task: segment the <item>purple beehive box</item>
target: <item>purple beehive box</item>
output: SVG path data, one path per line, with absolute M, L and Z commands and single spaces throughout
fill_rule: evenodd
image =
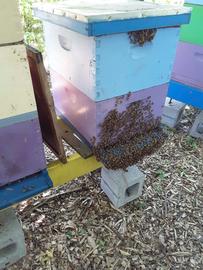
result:
M 148 122 L 152 120 L 156 121 L 157 125 L 162 114 L 163 106 L 164 104 L 168 86 L 167 84 L 156 86 L 146 89 L 134 92 L 130 92 L 124 95 L 106 100 L 95 102 L 69 83 L 63 79 L 64 78 L 52 71 L 51 74 L 52 78 L 53 94 L 56 108 L 61 108 L 58 112 L 59 116 L 66 121 L 66 119 L 72 123 L 81 134 L 86 138 L 89 143 L 97 143 L 100 141 L 101 125 L 109 113 L 114 109 L 118 110 L 119 113 L 125 112 L 128 107 L 135 102 L 140 101 L 148 101 L 152 102 L 150 106 L 152 114 L 147 113 L 143 114 L 143 122 Z M 131 119 L 135 126 L 135 134 L 139 130 L 140 126 L 136 123 L 136 119 Z M 112 143 L 116 141 L 120 131 L 116 128 L 115 133 L 116 134 L 112 139 Z M 125 129 L 125 123 L 123 128 Z
M 46 168 L 46 164 L 44 155 L 43 146 L 40 128 L 38 118 L 29 120 L 7 126 L 0 129 L 0 186 L 4 185 L 23 178 L 30 175 L 34 174 Z
M 46 168 L 46 164 L 42 139 L 36 104 L 35 101 L 33 88 L 27 59 L 25 46 L 21 43 L 16 45 L 10 45 L 0 46 L 0 100 L 1 104 L 0 109 L 0 186 L 2 186 L 26 177 L 34 174 Z
M 203 46 L 193 44 L 185 42 L 179 42 L 178 46 L 172 74 L 172 79 L 174 80 L 190 86 L 198 88 L 203 91 L 203 77 L 202 73 L 203 69 Z

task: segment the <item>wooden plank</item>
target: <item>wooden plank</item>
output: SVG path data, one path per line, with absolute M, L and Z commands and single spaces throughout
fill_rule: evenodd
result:
M 178 82 L 172 79 L 169 85 L 168 94 L 167 96 L 173 99 L 175 99 L 182 102 L 197 108 L 203 110 L 203 101 L 202 103 L 203 97 L 203 91 L 200 89 Z
M 78 153 L 84 158 L 87 158 L 93 155 L 92 149 L 91 147 L 82 135 L 69 123 L 63 121 L 62 119 L 58 118 L 57 120 L 63 139 Z
M 96 170 L 102 167 L 102 164 L 95 159 L 95 156 L 92 156 L 86 159 L 82 158 L 79 154 L 76 153 L 67 158 L 68 161 L 67 164 L 63 164 L 57 161 L 51 162 L 48 166 L 47 170 L 54 187 L 62 185 L 74 179 Z
M 27 46 L 27 52 L 33 85 L 37 106 L 39 117 L 42 133 L 43 139 L 49 148 L 54 152 L 61 162 L 66 163 L 67 161 L 62 141 L 62 137 L 58 128 L 57 123 L 57 117 L 55 112 L 53 99 L 50 91 L 45 68 L 44 68 L 42 56 L 40 52 L 29 46 Z
M 53 187 L 53 184 L 51 180 L 47 171 L 48 170 L 42 170 L 40 172 L 30 176 L 23 179 L 23 181 L 17 181 L 5 186 L 1 187 L 0 188 L 0 211 L 5 208 L 11 206 L 15 205 L 15 204 L 32 197 L 36 195 Z
M 48 146 L 57 156 L 63 163 L 67 162 L 62 142 L 62 138 L 77 152 L 84 158 L 87 158 L 93 155 L 91 147 L 82 135 L 69 123 L 65 122 L 59 118 L 57 119 L 56 113 L 55 111 L 53 98 L 50 91 L 45 68 L 44 69 L 43 61 L 41 53 L 34 49 L 35 48 L 27 47 L 28 56 L 35 94 L 39 116 L 42 131 L 42 135 L 45 142 Z
M 55 161 L 48 164 L 47 170 L 44 170 L 36 174 L 26 178 L 22 181 L 18 181 L 2 187 L 0 187 L 0 210 L 20 202 L 24 200 L 32 197 L 50 188 L 62 185 L 71 181 L 76 178 L 96 170 L 102 167 L 102 164 L 96 160 L 94 156 L 86 159 L 82 158 L 79 154 L 76 153 L 67 158 L 67 163 L 63 165 L 60 161 Z

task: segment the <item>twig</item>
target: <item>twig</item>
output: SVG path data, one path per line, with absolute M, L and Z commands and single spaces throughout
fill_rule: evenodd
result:
M 116 229 L 113 228 L 108 226 L 105 224 L 104 223 L 104 227 L 110 231 L 111 232 L 112 232 L 117 235 L 117 236 L 122 242 L 124 239 L 119 233 Z
M 25 212 L 22 216 L 22 218 L 25 218 L 29 213 L 34 211 L 36 208 L 40 207 L 45 204 L 50 200 L 57 197 L 64 195 L 70 194 L 74 192 L 77 192 L 86 190 L 88 188 L 81 187 L 83 188 L 77 188 L 70 190 L 65 191 L 65 192 L 53 194 L 49 196 L 44 199 L 43 199 L 37 203 L 32 207 L 27 210 L 26 211 L 26 207 L 23 211 L 24 212 L 25 210 Z
M 115 210 L 119 213 L 123 215 L 125 215 L 125 213 L 121 210 L 113 206 L 114 205 L 110 203 L 111 208 Z
M 176 256 L 180 257 L 185 256 L 192 256 L 192 253 L 190 252 L 185 251 L 187 252 L 180 252 L 182 251 L 178 252 L 175 252 L 167 254 L 167 255 L 172 256 Z
M 93 249 L 88 252 L 83 258 L 84 260 L 88 258 L 90 254 L 91 255 L 99 246 L 100 245 L 96 245 Z

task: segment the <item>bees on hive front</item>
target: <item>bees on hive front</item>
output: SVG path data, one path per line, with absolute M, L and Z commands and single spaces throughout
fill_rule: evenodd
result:
M 133 31 L 129 32 L 128 35 L 130 39 L 130 42 L 134 44 L 139 44 L 137 45 L 142 46 L 147 42 L 151 42 L 154 38 L 157 30 L 155 29 L 144 29 L 146 30 Z
M 153 103 L 150 97 L 140 100 L 135 101 L 129 104 L 124 111 L 119 112 L 117 107 L 121 104 L 120 100 L 123 101 L 124 97 L 124 96 L 116 100 L 116 107 L 108 113 L 103 121 L 100 125 L 99 141 L 93 148 L 94 153 L 98 161 L 100 161 L 104 164 L 106 168 L 113 169 L 124 169 L 136 163 L 146 155 L 150 154 L 160 146 L 164 141 L 165 135 L 159 126 L 160 122 L 160 117 L 155 118 L 153 114 Z M 126 94 L 126 99 L 129 98 L 130 94 Z

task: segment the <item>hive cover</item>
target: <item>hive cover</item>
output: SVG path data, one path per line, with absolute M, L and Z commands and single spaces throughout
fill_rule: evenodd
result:
M 116 1 L 116 0 L 105 1 L 97 0 L 91 1 L 89 0 L 85 1 L 78 0 L 72 1 L 64 1 L 53 4 L 37 4 L 34 8 L 34 12 L 35 16 L 45 21 L 48 21 L 88 36 L 95 36 L 139 30 L 172 26 L 177 26 L 185 23 L 189 23 L 191 9 L 187 7 L 167 5 L 163 5 L 141 1 L 125 0 Z
M 159 16 L 174 15 L 187 13 L 189 12 L 188 8 L 179 6 L 163 5 L 158 4 L 139 1 L 127 0 L 109 1 L 103 0 L 105 1 L 97 0 L 91 1 L 89 0 L 85 1 L 77 0 L 72 1 L 65 1 L 53 4 L 41 4 L 36 6 L 41 10 L 58 15 L 67 17 L 76 20 L 85 22 L 100 21 L 105 21 L 121 19 L 140 18 L 144 17 Z

